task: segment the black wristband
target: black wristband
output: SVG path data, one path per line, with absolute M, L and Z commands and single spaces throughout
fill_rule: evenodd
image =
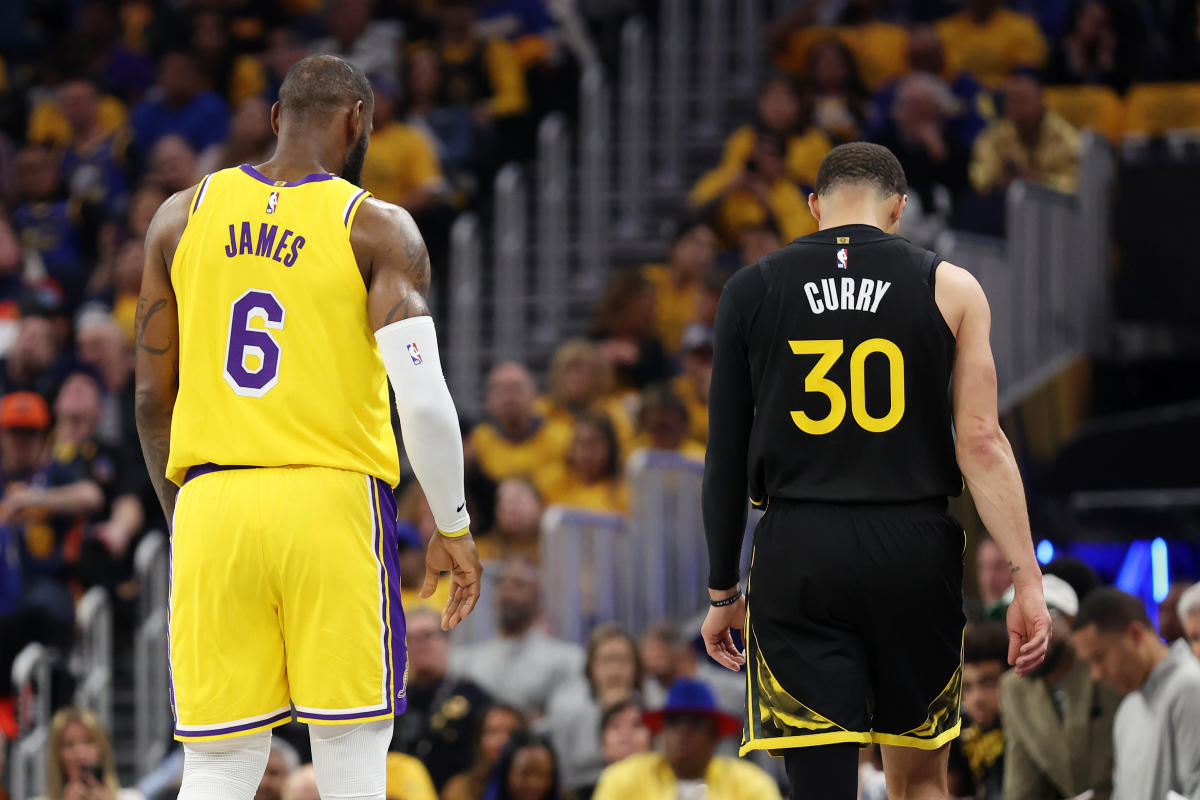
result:
M 710 600 L 710 605 L 713 607 L 725 607 L 734 604 L 738 599 L 742 597 L 742 593 L 740 588 L 736 593 L 727 598 L 720 600 Z

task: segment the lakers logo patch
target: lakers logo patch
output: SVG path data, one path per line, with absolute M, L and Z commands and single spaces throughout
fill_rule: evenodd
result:
M 266 214 L 274 214 L 276 209 L 279 198 L 279 194 L 276 190 L 269 194 L 266 207 Z

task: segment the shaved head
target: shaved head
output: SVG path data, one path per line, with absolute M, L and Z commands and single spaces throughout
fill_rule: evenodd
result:
M 361 70 L 342 58 L 330 55 L 314 55 L 302 59 L 289 70 L 280 88 L 278 107 L 278 120 L 273 119 L 282 135 L 285 119 L 303 137 L 312 135 L 320 125 L 338 124 L 339 114 L 346 115 L 357 134 L 344 154 L 339 175 L 352 184 L 361 183 L 361 172 L 368 144 L 373 110 L 373 95 L 370 83 Z

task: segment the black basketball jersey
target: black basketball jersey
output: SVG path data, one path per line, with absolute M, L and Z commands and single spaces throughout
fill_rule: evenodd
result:
M 751 497 L 834 502 L 903 502 L 960 494 L 962 482 L 954 451 L 949 385 L 956 342 L 933 298 L 938 257 L 902 238 L 862 224 L 824 230 L 797 240 L 737 276 L 729 290 L 740 293 L 738 309 L 749 314 L 744 332 L 756 407 L 748 451 L 748 487 Z

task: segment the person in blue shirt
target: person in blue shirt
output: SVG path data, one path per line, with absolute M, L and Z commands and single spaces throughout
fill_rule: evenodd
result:
M 182 135 L 197 152 L 224 140 L 229 123 L 230 114 L 226 101 L 214 92 L 203 90 L 196 62 L 190 54 L 181 51 L 167 53 L 160 62 L 158 85 L 147 94 L 147 98 L 133 109 L 131 119 L 135 142 L 142 153 L 147 153 L 161 137 L 173 133 Z

